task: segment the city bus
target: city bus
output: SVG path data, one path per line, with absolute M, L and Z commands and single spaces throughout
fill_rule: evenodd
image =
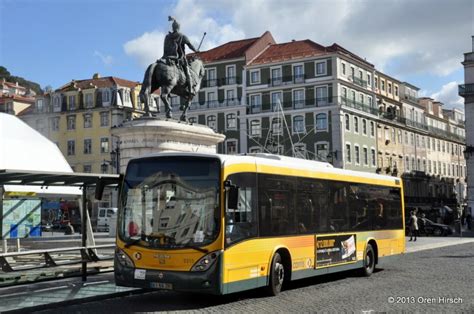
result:
M 212 294 L 227 294 L 262 287 L 271 295 L 277 295 L 288 281 L 353 269 L 369 277 L 382 257 L 403 253 L 405 248 L 403 190 L 400 178 L 335 168 L 327 163 L 266 154 L 226 155 L 190 153 L 172 153 L 162 153 L 130 160 L 124 178 L 118 210 L 117 243 L 114 266 L 116 284 L 123 286 L 200 292 Z

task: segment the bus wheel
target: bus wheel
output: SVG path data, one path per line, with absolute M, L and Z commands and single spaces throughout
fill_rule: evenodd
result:
M 267 287 L 267 291 L 269 295 L 274 296 L 278 295 L 281 291 L 285 277 L 285 270 L 281 257 L 279 253 L 275 253 L 275 254 L 272 261 L 272 265 L 270 273 L 269 284 Z
M 362 275 L 367 277 L 371 275 L 373 272 L 375 268 L 375 254 L 372 246 L 369 242 L 367 245 L 365 256 L 363 263 L 364 265 L 362 269 Z

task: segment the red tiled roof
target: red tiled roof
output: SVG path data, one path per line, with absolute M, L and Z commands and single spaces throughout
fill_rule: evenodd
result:
M 16 88 L 25 90 L 26 88 L 20 85 L 16 85 L 16 83 L 9 82 L 5 81 L 6 82 L 0 82 L 0 84 Z
M 373 66 L 374 65 L 364 59 L 346 49 L 335 43 L 331 44 L 333 45 L 327 47 L 328 50 L 336 52 L 339 52 L 350 55 L 352 57 L 358 60 Z
M 140 84 L 139 82 L 135 82 L 115 77 L 108 76 L 110 77 L 95 78 L 93 79 L 78 80 L 74 80 L 64 85 L 58 89 L 58 91 L 65 90 L 69 88 L 77 88 L 84 89 L 93 88 L 98 87 L 96 88 L 112 87 L 117 85 L 126 87 L 133 88 Z
M 299 41 L 295 41 L 279 44 L 275 44 L 271 45 L 262 53 L 251 62 L 251 64 L 261 64 L 265 63 L 276 62 L 298 58 L 302 58 L 326 54 L 330 52 L 327 48 L 316 43 L 310 40 L 303 40 Z
M 35 100 L 35 98 L 33 97 L 29 97 L 25 96 L 15 95 L 4 94 L 0 96 L 0 103 L 4 103 L 8 100 L 10 99 L 16 101 L 21 102 L 34 104 Z
M 260 37 L 253 38 L 229 42 L 222 45 L 209 50 L 197 53 L 198 56 L 205 62 L 212 62 L 227 59 L 233 59 L 245 56 L 245 51 L 253 45 Z

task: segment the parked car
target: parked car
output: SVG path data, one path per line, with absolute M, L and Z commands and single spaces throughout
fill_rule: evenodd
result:
M 433 222 L 432 220 L 425 218 L 418 217 L 419 236 L 420 235 L 424 235 L 445 236 L 450 235 L 454 233 L 454 232 L 453 228 L 447 225 Z M 405 224 L 406 228 L 406 236 L 410 235 L 410 220 L 408 219 Z
M 452 228 L 449 226 L 444 224 L 436 223 L 426 218 L 418 218 L 418 222 L 419 230 L 420 234 L 432 235 L 437 236 L 445 236 L 450 235 L 454 233 Z

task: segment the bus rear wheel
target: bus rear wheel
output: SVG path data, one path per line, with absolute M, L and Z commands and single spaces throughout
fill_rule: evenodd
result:
M 267 287 L 267 291 L 269 295 L 274 296 L 278 295 L 281 291 L 285 277 L 285 269 L 283 264 L 282 259 L 279 253 L 275 253 L 274 258 L 273 256 L 272 264 L 269 277 L 269 284 Z
M 362 272 L 361 272 L 363 276 L 371 276 L 374 271 L 375 267 L 375 253 L 373 248 L 371 244 L 369 244 L 371 243 L 367 244 L 366 251 L 364 257 Z

